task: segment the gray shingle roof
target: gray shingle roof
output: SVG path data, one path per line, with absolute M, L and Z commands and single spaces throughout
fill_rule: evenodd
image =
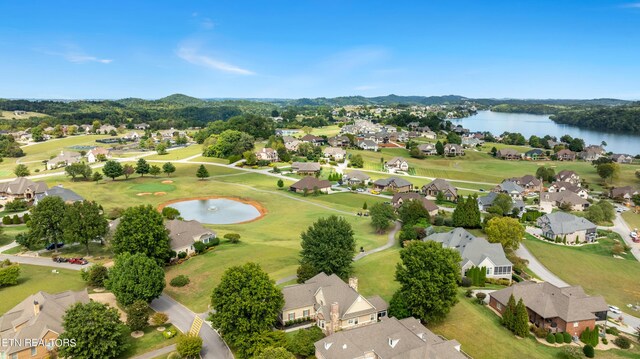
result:
M 500 190 L 500 191 L 508 193 L 522 193 L 524 192 L 524 188 L 515 183 L 516 182 L 505 180 L 507 181 L 504 181 L 496 187 Z
M 595 319 L 594 313 L 599 312 L 607 311 L 607 305 L 603 297 L 599 296 L 588 296 L 580 286 L 559 288 L 547 282 L 540 283 L 530 282 L 522 282 L 490 294 L 490 295 L 503 305 L 507 304 L 509 297 L 513 294 L 516 301 L 522 298 L 526 307 L 545 318 L 551 318 L 558 317 L 567 322 Z
M 216 233 L 206 228 L 199 222 L 195 220 L 185 221 L 175 219 L 177 220 L 169 220 L 165 221 L 165 227 L 169 232 L 169 236 L 171 240 L 171 248 L 175 250 L 194 244 L 195 238 L 199 238 L 205 235 L 214 236 L 216 235 Z
M 331 187 L 331 182 L 327 180 L 320 180 L 314 177 L 308 176 L 291 185 L 290 188 L 298 190 L 304 190 L 305 188 L 310 191 L 317 187 L 318 189 L 329 188 Z
M 449 190 L 454 193 L 458 193 L 457 192 L 456 188 L 452 186 L 449 182 L 443 179 L 437 178 L 430 183 L 423 187 L 428 188 L 432 186 L 438 191 L 444 191 Z
M 347 180 L 352 179 L 356 179 L 361 181 L 365 181 L 370 179 L 370 176 L 360 171 L 353 171 L 346 174 L 346 178 Z
M 472 234 L 462 228 L 456 228 L 451 231 L 443 233 L 435 233 L 426 237 L 424 240 L 429 240 L 441 243 L 446 248 L 452 248 L 458 251 L 462 258 L 462 263 L 469 261 L 474 265 L 479 265 L 486 257 L 497 266 L 507 266 L 512 264 L 506 257 L 501 244 L 497 243 L 489 243 L 486 239 L 473 236 Z
M 73 191 L 69 189 L 64 188 L 60 186 L 55 186 L 48 189 L 44 192 L 36 195 L 36 200 L 38 201 L 48 196 L 52 196 L 59 197 L 65 202 L 73 202 L 82 201 L 85 199 Z
M 293 162 L 291 168 L 295 171 L 302 171 L 306 172 L 315 171 L 320 171 L 321 167 L 319 163 L 315 162 Z
M 575 233 L 573 232 L 584 230 L 595 230 L 597 226 L 585 218 L 579 217 L 569 213 L 561 212 L 552 212 L 554 213 L 547 214 L 537 219 L 537 225 L 542 228 L 543 232 L 551 232 L 556 235 L 561 235 Z
M 418 193 L 412 192 L 408 193 L 395 193 L 391 201 L 392 205 L 398 205 L 400 198 L 402 201 L 402 203 L 409 200 L 415 200 L 420 201 L 425 209 L 430 212 L 440 209 L 435 203 L 427 199 L 423 196 Z
M 391 183 L 395 183 L 396 186 L 399 187 L 411 186 L 412 184 L 408 181 L 401 178 L 395 177 L 388 177 L 390 178 L 383 179 L 379 179 L 374 182 L 375 185 L 381 186 L 385 187 L 390 185 Z
M 457 341 L 443 339 L 434 334 L 412 317 L 401 320 L 394 318 L 383 318 L 381 322 L 349 330 L 341 331 L 322 339 L 314 344 L 316 349 L 325 359 L 350 359 L 362 357 L 367 353 L 373 352 L 379 358 L 399 358 L 446 359 L 462 359 L 467 357 L 458 350 L 460 345 Z
M 42 193 L 47 190 L 48 187 L 44 181 L 34 182 L 26 177 L 20 177 L 8 182 L 0 183 L 0 193 L 6 193 L 16 195 L 24 195 L 28 189 L 32 190 L 35 193 Z
M 575 193 L 567 190 L 568 191 L 556 192 L 542 192 L 540 201 L 544 202 L 548 202 L 550 201 L 560 203 L 566 203 L 572 205 L 581 205 L 583 206 L 589 204 L 589 202 Z

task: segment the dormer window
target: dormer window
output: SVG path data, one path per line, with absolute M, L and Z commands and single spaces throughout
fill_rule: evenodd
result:
M 328 349 L 332 346 L 332 342 L 325 342 L 324 345 L 324 349 L 326 350 L 330 350 Z
M 388 341 L 388 343 L 391 348 L 396 348 L 394 347 L 398 344 L 399 340 L 400 339 L 395 339 L 389 338 Z

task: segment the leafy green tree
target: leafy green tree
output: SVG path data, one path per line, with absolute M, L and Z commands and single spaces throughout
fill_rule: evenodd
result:
M 125 164 L 123 167 L 123 173 L 125 177 L 125 179 L 128 179 L 134 172 L 135 174 L 135 167 L 130 164 Z
M 265 347 L 258 352 L 258 354 L 254 356 L 254 359 L 295 359 L 296 357 L 290 352 L 286 349 L 282 347 Z
M 156 150 L 158 155 L 166 155 L 167 153 L 167 147 L 165 144 L 161 143 L 155 147 L 155 151 Z
M 516 250 L 521 242 L 525 232 L 523 227 L 517 219 L 509 217 L 495 217 L 488 221 L 484 231 L 487 233 L 488 240 L 493 243 L 501 243 L 504 249 L 509 249 Z
M 209 177 L 210 177 L 209 173 L 205 166 L 201 164 L 198 169 L 196 175 L 200 180 L 203 180 Z
M 141 177 L 142 177 L 150 172 L 150 166 L 144 158 L 140 158 L 137 162 L 135 169 L 135 172 L 141 175 Z
M 92 168 L 87 164 L 83 162 L 79 162 L 73 163 L 65 167 L 65 173 L 73 179 L 74 181 L 76 177 L 80 176 L 85 180 L 89 179 L 92 173 Z
M 610 179 L 612 183 L 618 176 L 620 171 L 620 166 L 616 163 L 604 163 L 602 164 L 601 164 L 596 167 L 596 171 L 600 177 L 604 180 Z
M 99 172 L 94 172 L 92 176 L 92 181 L 97 182 L 101 181 L 103 179 L 103 175 Z
M 18 280 L 20 273 L 20 267 L 17 263 L 13 263 L 6 259 L 0 263 L 0 287 L 14 285 L 18 284 Z
M 84 200 L 67 205 L 62 224 L 63 228 L 63 234 L 65 241 L 71 243 L 78 242 L 84 245 L 87 251 L 87 255 L 89 255 L 89 245 L 91 241 L 100 240 L 108 233 L 108 221 L 102 214 L 101 208 L 96 202 Z
M 277 185 L 279 188 L 283 188 L 284 187 L 284 183 L 282 179 L 278 179 L 277 184 Z
M 525 339 L 528 335 L 529 331 L 529 316 L 523 301 L 521 297 L 516 306 L 513 324 L 513 329 L 514 334 Z
M 116 180 L 114 179 L 121 176 L 124 174 L 124 170 L 122 165 L 120 162 L 113 160 L 108 160 L 103 167 L 102 171 L 106 177 L 112 178 L 112 180 Z
M 447 143 L 452 144 L 456 144 L 460 145 L 461 143 L 461 137 L 457 134 L 454 132 L 452 131 L 447 134 Z
M 121 321 L 117 310 L 106 305 L 95 301 L 91 301 L 87 303 L 76 303 L 67 310 L 63 317 L 63 332 L 59 337 L 63 345 L 59 348 L 59 352 L 63 357 L 78 359 L 94 359 L 115 358 L 128 348 L 126 337 L 126 329 Z M 63 343 L 70 343 L 74 341 L 74 345 Z
M 415 225 L 420 222 L 428 222 L 430 219 L 430 215 L 427 209 L 425 209 L 421 201 L 411 199 L 413 200 L 404 201 L 400 207 L 398 211 L 398 216 L 400 220 L 403 224 L 403 226 L 411 226 Z
M 170 162 L 166 162 L 168 163 L 163 164 L 162 171 L 169 176 L 176 171 L 176 167 Z
M 500 216 L 505 216 L 511 213 L 513 208 L 513 201 L 511 197 L 507 194 L 503 193 L 499 193 L 494 200 L 491 207 L 487 211 L 490 213 L 496 214 Z
M 239 356 L 253 358 L 265 349 L 270 347 L 275 348 L 286 348 L 288 339 L 283 331 L 264 331 L 258 335 L 252 336 L 249 341 L 245 342 Z
M 323 272 L 328 275 L 335 274 L 344 279 L 348 278 L 353 269 L 353 259 L 355 252 L 355 244 L 354 233 L 349 222 L 342 217 L 333 215 L 328 217 L 319 219 L 301 234 L 301 264 L 308 264 L 317 271 L 314 275 Z M 331 252 L 331 256 L 326 255 Z
M 364 161 L 361 155 L 357 154 L 358 155 L 352 155 L 350 159 L 351 166 L 355 168 L 363 168 L 364 162 Z
M 436 150 L 436 153 L 441 156 L 445 155 L 444 154 L 444 146 L 442 142 L 441 141 L 437 141 L 435 146 Z
M 550 183 L 554 181 L 555 175 L 555 170 L 552 168 L 544 166 L 542 166 L 537 169 L 536 174 L 536 178 L 542 179 L 542 180 Z
M 363 205 L 362 209 L 366 211 L 368 206 L 366 200 L 363 204 Z
M 149 169 L 149 174 L 155 177 L 159 174 L 161 173 L 161 169 L 159 166 L 155 165 L 151 165 Z
M 165 285 L 164 271 L 156 261 L 148 257 L 142 253 L 133 254 L 127 253 L 116 255 L 114 266 L 109 271 L 109 277 L 106 283 L 107 289 L 111 290 L 120 304 L 128 306 L 138 300 L 142 300 L 148 303 L 161 295 Z
M 375 203 L 369 210 L 371 218 L 371 223 L 375 229 L 377 233 L 382 233 L 391 226 L 396 217 L 393 207 L 391 205 L 382 203 Z
M 87 285 L 98 288 L 103 288 L 108 277 L 108 269 L 104 265 L 100 264 L 94 264 L 88 268 L 81 271 L 82 278 L 87 282 Z
M 410 317 L 412 315 L 411 311 L 409 307 L 405 296 L 401 290 L 397 290 L 392 297 L 391 301 L 389 302 L 388 315 L 390 317 L 394 317 L 398 319 L 402 319 Z
M 143 300 L 136 300 L 130 305 L 126 308 L 127 318 L 127 326 L 133 331 L 140 331 L 148 326 L 149 316 L 149 306 L 147 302 Z
M 227 343 L 243 352 L 251 349 L 251 339 L 265 332 L 270 331 L 283 307 L 284 303 L 282 292 L 276 287 L 274 283 L 258 264 L 249 262 L 243 265 L 228 268 L 223 274 L 219 285 L 214 289 L 211 299 L 211 303 L 214 310 L 210 317 L 213 327 L 217 329 Z
M 14 169 L 14 174 L 18 177 L 26 177 L 31 175 L 30 171 L 26 165 L 22 164 L 18 164 Z
M 162 264 L 169 260 L 171 256 L 170 238 L 164 224 L 163 216 L 154 208 L 150 205 L 141 205 L 134 207 L 130 207 L 123 212 L 113 237 L 112 242 L 112 246 L 114 253 L 119 254 L 127 252 L 132 253 L 141 253 L 157 261 Z
M 44 132 L 41 126 L 37 126 L 31 129 L 31 133 L 32 139 L 36 142 L 40 142 L 44 141 Z
M 460 280 L 460 264 L 461 258 L 459 253 L 453 249 L 443 248 L 441 244 L 432 241 L 426 242 L 413 241 L 400 251 L 401 263 L 397 264 L 395 278 L 400 284 L 400 290 L 406 301 L 407 305 L 413 316 L 427 323 L 436 323 L 442 321 L 457 302 L 457 284 Z
M 199 336 L 193 335 L 180 335 L 177 342 L 176 347 L 177 352 L 180 354 L 181 358 L 188 359 L 193 359 L 200 358 L 200 353 L 202 349 L 203 344 L 203 340 Z
M 164 218 L 171 220 L 178 218 L 181 215 L 179 211 L 176 209 L 172 207 L 167 206 L 162 209 L 161 213 Z
M 216 137 L 214 143 L 205 148 L 203 155 L 206 157 L 212 157 L 227 158 L 230 156 L 237 155 L 241 156 L 245 151 L 252 150 L 254 146 L 254 137 L 246 133 L 235 130 L 225 130 Z
M 295 335 L 291 338 L 287 344 L 287 349 L 292 353 L 304 357 L 309 357 L 315 355 L 315 348 L 314 343 L 325 337 L 321 329 L 316 326 L 314 326 L 308 329 L 303 329 L 296 331 Z
M 47 244 L 54 243 L 59 243 L 64 241 L 64 219 L 66 210 L 66 206 L 64 202 L 60 197 L 54 196 L 48 196 L 41 199 L 38 203 L 31 211 L 31 217 L 27 224 L 29 231 L 28 235 L 35 240 L 44 240 Z

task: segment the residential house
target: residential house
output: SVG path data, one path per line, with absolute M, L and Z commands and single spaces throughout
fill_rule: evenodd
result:
M 608 306 L 603 297 L 599 296 L 588 296 L 580 286 L 558 287 L 548 282 L 538 282 L 525 281 L 497 291 L 490 293 L 489 305 L 502 315 L 512 294 L 516 302 L 522 299 L 529 315 L 529 321 L 539 327 L 554 333 L 568 332 L 572 337 L 579 337 L 586 328 L 593 330 L 597 322 L 606 321 Z
M 323 151 L 323 155 L 327 158 L 333 159 L 335 161 L 342 161 L 344 160 L 346 155 L 346 151 L 342 148 L 338 147 L 326 147 Z
M 113 130 L 113 132 L 117 132 L 117 128 L 111 125 L 104 125 L 100 126 L 97 132 L 99 134 L 110 134 Z
M 514 182 L 509 180 L 505 180 L 494 188 L 492 191 L 493 192 L 508 194 L 512 199 L 517 200 L 522 200 L 525 192 L 524 188 Z
M 580 186 L 581 186 L 580 180 L 580 176 L 574 171 L 568 170 L 563 170 L 556 174 L 555 179 L 557 181 L 562 181 L 569 182 L 575 185 Z
M 34 201 L 34 205 L 37 205 L 39 201 L 46 197 L 57 197 L 61 198 L 64 202 L 68 204 L 81 201 L 85 199 L 73 191 L 69 189 L 62 187 L 62 185 L 58 185 L 50 188 L 41 193 L 36 193 Z
M 301 319 L 312 321 L 327 334 L 334 333 L 343 330 L 351 329 L 375 323 L 381 318 L 386 316 L 388 304 L 378 296 L 367 298 L 358 293 L 358 278 L 349 278 L 349 285 L 334 274 L 330 275 L 320 273 L 301 284 L 287 286 L 282 289 L 285 304 L 279 316 L 279 320 L 282 324 Z
M 377 323 L 346 331 L 336 332 L 322 339 L 315 343 L 315 357 L 319 359 L 402 359 L 406 358 L 425 359 L 469 359 L 466 355 L 461 352 L 461 344 L 455 340 L 447 340 L 440 336 L 435 334 L 425 327 L 416 319 L 411 317 L 400 320 L 392 317 L 383 319 Z
M 437 138 L 437 134 L 433 131 L 427 126 L 423 126 L 425 127 L 419 127 L 414 130 L 419 133 L 421 137 L 423 137 L 429 139 L 433 139 L 435 140 Z
M 326 144 L 326 140 L 322 137 L 316 136 L 311 134 L 307 134 L 301 138 L 301 141 L 304 142 L 310 143 L 315 146 L 318 146 Z
M 624 203 L 630 203 L 631 199 L 634 195 L 640 194 L 640 191 L 630 186 L 623 187 L 612 188 L 610 191 L 610 198 L 618 201 L 622 201 Z
M 438 195 L 438 193 L 442 193 L 446 201 L 457 202 L 458 197 L 456 188 L 452 186 L 449 182 L 443 179 L 436 179 L 431 182 L 423 186 L 421 190 L 427 197 L 436 198 Z
M 63 331 L 63 317 L 67 309 L 77 303 L 88 303 L 90 300 L 86 289 L 78 292 L 69 291 L 53 294 L 41 291 L 31 295 L 0 317 L 0 358 L 5 359 L 32 358 L 41 359 L 53 357 L 52 353 L 55 348 L 55 342 Z
M 286 150 L 291 151 L 297 151 L 299 146 L 302 142 L 292 137 L 288 136 L 282 136 L 283 140 Z
M 421 144 L 417 146 L 418 150 L 423 154 L 429 156 L 433 155 L 437 155 L 437 151 L 435 145 L 436 144 L 428 143 L 424 143 L 426 144 Z
M 378 151 L 378 144 L 374 141 L 366 139 L 358 142 L 358 147 L 364 150 L 374 151 Z
M 461 139 L 461 143 L 464 149 L 465 148 L 473 148 L 479 146 L 480 146 L 485 142 L 482 140 L 472 136 L 470 137 L 464 137 Z
M 590 203 L 585 199 L 573 192 L 569 191 L 564 191 L 560 192 L 542 192 L 539 199 L 540 211 L 547 213 L 551 212 L 553 207 L 560 208 L 563 204 L 569 206 L 571 211 L 584 211 L 589 207 Z
M 481 211 L 486 211 L 493 206 L 494 202 L 497 197 L 499 193 L 495 192 L 491 192 L 486 195 L 478 198 L 478 206 Z M 514 199 L 512 196 L 512 208 L 517 208 L 520 214 L 524 211 L 525 207 L 525 203 L 520 199 Z
M 612 161 L 617 163 L 624 164 L 628 164 L 632 163 L 634 158 L 632 156 L 625 154 L 613 154 L 611 157 Z
M 524 159 L 536 161 L 537 160 L 544 159 L 546 156 L 546 152 L 540 149 L 533 149 L 528 151 L 524 153 Z
M 123 139 L 126 141 L 132 141 L 130 142 L 137 141 L 140 137 L 140 136 L 137 132 L 133 131 L 131 131 L 123 136 Z
M 539 179 L 532 175 L 527 175 L 520 177 L 513 177 L 508 179 L 508 181 L 511 181 L 524 188 L 525 192 L 536 191 L 540 190 L 542 183 Z
M 55 169 L 61 167 L 65 167 L 70 164 L 80 162 L 82 158 L 81 154 L 77 152 L 66 152 L 62 151 L 59 155 L 49 160 L 46 165 L 47 169 L 50 170 Z
M 449 144 L 444 145 L 444 154 L 447 156 L 452 156 L 450 157 L 456 156 L 460 156 L 464 155 L 464 151 L 463 147 L 457 144 L 453 144 L 449 143 Z
M 111 158 L 111 151 L 107 149 L 101 147 L 97 147 L 93 149 L 89 151 L 88 151 L 86 155 L 88 163 L 92 163 L 99 162 L 101 157 L 104 156 L 105 160 Z
M 320 180 L 312 176 L 308 176 L 304 178 L 293 184 L 289 187 L 290 191 L 301 193 L 313 193 L 316 189 L 321 192 L 328 193 L 331 186 L 331 182 L 327 180 Z
M 5 199 L 6 202 L 12 201 L 16 199 L 22 199 L 26 201 L 30 201 L 34 200 L 36 195 L 39 194 L 44 193 L 48 188 L 47 184 L 42 181 L 36 182 L 24 177 L 20 177 L 8 182 L 0 182 L 0 197 Z
M 177 253 L 184 252 L 188 254 L 194 252 L 194 243 L 196 242 L 209 243 L 211 239 L 216 239 L 216 233 L 206 228 L 199 222 L 195 220 L 191 220 L 187 221 L 175 219 L 165 221 L 165 228 L 167 229 L 169 236 L 171 249 Z
M 328 139 L 328 141 L 329 145 L 333 147 L 349 147 L 350 145 L 350 141 L 349 137 L 345 136 L 335 136 Z
M 593 161 L 598 159 L 604 156 L 605 152 L 604 147 L 595 145 L 592 145 L 585 147 L 578 155 L 579 158 L 586 161 Z
M 392 206 L 397 209 L 401 207 L 404 202 L 413 200 L 418 201 L 422 204 L 425 209 L 429 212 L 430 216 L 434 216 L 438 214 L 439 207 L 433 202 L 431 200 L 427 199 L 418 193 L 412 192 L 407 193 L 395 193 L 391 201 Z
M 385 163 L 384 168 L 389 172 L 393 173 L 397 171 L 405 171 L 405 172 L 409 170 L 409 163 L 402 157 L 394 157 Z
M 321 167 L 319 163 L 315 162 L 293 162 L 291 166 L 291 170 L 295 173 L 301 175 L 316 175 L 321 171 Z
M 554 193 L 552 192 L 557 192 L 570 191 L 577 194 L 580 198 L 587 199 L 588 197 L 588 191 L 584 188 L 581 187 L 570 182 L 562 181 L 556 181 L 549 185 L 548 191 Z
M 141 123 L 134 125 L 134 127 L 135 129 L 144 131 L 150 128 L 150 125 L 146 123 Z
M 585 218 L 576 216 L 572 214 L 563 212 L 553 212 L 542 216 L 538 218 L 536 223 L 542 230 L 543 236 L 552 239 L 560 239 L 564 242 L 566 237 L 566 243 L 592 242 L 596 239 L 597 233 L 596 234 L 597 226 Z
M 362 184 L 364 185 L 368 185 L 370 181 L 370 176 L 360 171 L 353 171 L 343 175 L 343 182 L 348 184 L 351 185 L 358 185 Z
M 560 161 L 574 161 L 576 158 L 576 153 L 568 149 L 562 149 L 556 153 L 557 160 Z
M 476 237 L 462 228 L 456 228 L 451 231 L 443 233 L 434 233 L 424 238 L 423 241 L 432 241 L 441 243 L 443 248 L 450 248 L 459 252 L 462 259 L 460 263 L 461 267 L 461 275 L 465 276 L 467 271 L 473 267 L 486 268 L 486 278 L 507 279 L 511 282 L 512 270 L 512 263 L 507 259 L 503 248 L 500 243 L 490 243 L 485 239 L 480 237 Z
M 299 133 L 300 131 L 301 130 L 293 129 L 276 129 L 275 131 L 275 135 L 278 136 L 284 137 L 285 136 L 293 136 Z
M 520 160 L 523 156 L 518 152 L 512 149 L 506 148 L 505 149 L 501 149 L 496 152 L 496 157 L 505 160 Z
M 373 184 L 373 188 L 378 191 L 383 192 L 398 192 L 402 193 L 411 191 L 413 188 L 413 184 L 406 180 L 401 178 L 395 177 L 388 177 L 390 178 L 376 180 Z
M 255 153 L 258 161 L 278 162 L 279 159 L 277 151 L 272 148 L 263 148 Z

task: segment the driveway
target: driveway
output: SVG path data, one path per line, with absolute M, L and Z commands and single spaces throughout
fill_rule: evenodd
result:
M 543 265 L 531 254 L 522 242 L 519 247 L 516 251 L 517 256 L 526 260 L 529 262 L 528 266 L 530 270 L 534 272 L 539 278 L 552 284 L 558 287 L 565 287 L 570 286 L 554 274 Z
M 631 230 L 626 223 L 622 217 L 620 213 L 617 213 L 613 222 L 613 227 L 598 227 L 606 230 L 611 230 L 619 234 L 623 239 L 626 244 L 631 248 L 631 252 L 638 261 L 640 261 L 640 243 L 634 243 L 631 238 L 630 235 Z

